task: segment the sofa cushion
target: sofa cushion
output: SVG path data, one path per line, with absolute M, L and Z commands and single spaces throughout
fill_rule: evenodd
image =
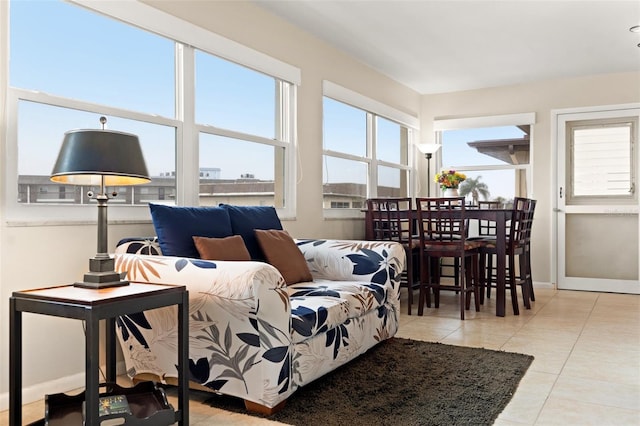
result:
M 313 281 L 313 279 L 304 256 L 296 244 L 286 230 L 255 230 L 255 234 L 258 242 L 269 264 L 277 268 L 285 280 L 287 285 L 303 282 L 308 282 Z
M 225 204 L 220 204 L 220 207 L 227 210 L 229 214 L 232 228 L 232 233 L 236 235 L 241 235 L 250 254 L 253 260 L 265 261 L 265 257 L 259 245 L 255 235 L 254 230 L 259 229 L 264 230 L 273 229 L 282 230 L 283 228 L 276 211 L 274 207 L 268 206 L 236 206 Z
M 199 258 L 199 254 L 193 241 L 193 236 L 215 237 L 219 238 L 229 236 L 233 234 L 228 211 L 219 207 L 184 207 L 168 206 L 149 203 L 151 216 L 163 255 L 194 258 Z
M 250 261 L 251 259 L 248 251 L 241 236 L 235 235 L 222 238 L 215 238 L 195 236 L 193 238 L 194 243 L 199 253 L 200 258 L 208 260 L 237 261 Z
M 327 331 L 344 323 L 349 319 L 363 316 L 368 312 L 383 306 L 386 300 L 384 286 L 365 282 L 346 281 L 341 282 L 319 279 L 312 284 L 300 283 L 286 287 L 291 302 L 292 318 L 292 339 L 294 343 L 299 343 L 308 338 Z

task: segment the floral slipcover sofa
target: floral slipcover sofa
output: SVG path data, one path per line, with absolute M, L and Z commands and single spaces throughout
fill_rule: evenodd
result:
M 281 405 L 296 390 L 351 360 L 397 332 L 400 312 L 399 292 L 401 275 L 405 264 L 405 251 L 398 243 L 336 240 L 295 240 L 307 262 L 314 280 L 287 286 L 276 268 L 266 263 L 254 261 L 209 261 L 199 259 L 163 256 L 155 238 L 121 240 L 116 250 L 115 261 L 117 270 L 127 274 L 127 279 L 139 282 L 186 285 L 189 292 L 190 335 L 189 340 L 189 367 L 192 381 L 212 391 L 243 398 L 248 408 L 258 406 L 269 410 Z M 127 373 L 131 378 L 145 372 L 165 380 L 175 376 L 177 322 L 173 306 L 122 317 L 117 320 L 119 342 L 123 350 Z

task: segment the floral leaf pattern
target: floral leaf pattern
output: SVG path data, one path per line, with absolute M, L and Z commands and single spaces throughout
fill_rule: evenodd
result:
M 143 237 L 141 238 L 129 238 L 121 239 L 117 244 L 119 251 L 125 253 L 149 255 L 157 255 L 161 256 L 162 252 L 157 237 Z
M 326 326 L 325 324 L 329 313 L 325 307 L 321 307 L 316 310 L 302 306 L 292 311 L 293 318 L 292 319 L 292 327 L 295 332 L 305 337 L 309 337 L 317 333 L 317 332 L 326 330 Z
M 200 384 L 204 383 L 208 380 L 209 376 L 209 364 L 206 358 L 203 357 L 194 362 L 194 359 L 189 359 L 189 365 L 190 379 Z
M 145 348 L 150 348 L 143 334 L 140 330 L 140 328 L 151 329 L 152 327 L 147 320 L 144 312 L 139 312 L 141 313 L 126 315 L 122 316 L 116 319 L 116 326 L 120 329 L 124 342 L 128 341 L 129 337 L 132 336 Z
M 135 281 L 148 281 L 151 276 L 159 278 L 159 273 L 156 266 L 162 264 L 162 263 L 150 257 L 143 258 L 130 256 L 125 258 L 121 257 L 116 257 L 115 262 L 115 266 L 116 270 L 123 270 L 127 271 L 127 279 Z
M 404 269 L 405 253 L 401 245 L 388 242 L 311 239 L 296 241 L 312 272 L 315 281 L 287 286 L 278 271 L 270 265 L 258 262 L 215 262 L 198 259 L 165 257 L 152 249 L 158 240 L 149 239 L 129 239 L 116 249 L 116 269 L 135 281 L 166 284 L 185 284 L 189 292 L 189 369 L 190 379 L 210 389 L 272 407 L 284 400 L 297 389 L 356 357 L 377 343 L 393 336 L 398 328 L 400 275 Z M 152 373 L 161 378 L 176 376 L 177 322 L 175 306 L 117 318 L 118 336 L 124 353 L 128 374 Z

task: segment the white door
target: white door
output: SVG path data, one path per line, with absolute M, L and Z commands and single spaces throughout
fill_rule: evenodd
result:
M 558 155 L 557 169 L 558 185 L 556 193 L 558 280 L 558 288 L 565 289 L 640 294 L 640 267 L 639 262 L 640 244 L 639 207 L 637 182 L 640 159 L 638 144 L 638 125 L 640 114 L 640 104 L 585 111 L 558 111 L 554 113 L 556 119 Z

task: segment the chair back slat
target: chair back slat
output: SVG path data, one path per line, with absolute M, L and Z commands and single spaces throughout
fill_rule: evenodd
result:
M 413 207 L 412 198 L 376 198 L 367 200 L 368 217 L 368 221 L 367 225 L 372 239 L 380 241 L 393 241 L 401 243 L 405 245 L 411 246 L 413 241 L 412 237 L 415 233 L 414 226 L 411 216 Z
M 533 222 L 536 200 L 520 197 L 515 197 L 513 205 L 513 213 L 509 236 L 510 243 L 516 246 L 522 247 L 527 245 L 530 243 L 531 231 Z
M 480 219 L 478 222 L 478 236 L 490 236 L 495 237 L 497 232 L 496 225 L 495 221 L 491 220 Z M 502 203 L 498 201 L 478 201 L 478 209 L 499 209 L 503 207 Z

